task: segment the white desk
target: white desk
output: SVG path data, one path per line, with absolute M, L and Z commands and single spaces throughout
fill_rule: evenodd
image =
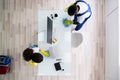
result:
M 63 21 L 63 18 L 69 18 L 69 16 L 64 11 L 60 10 L 48 11 L 44 10 L 40 10 L 38 13 L 39 28 L 38 29 L 38 46 L 43 49 L 48 50 L 49 48 L 53 49 L 54 54 L 52 53 L 50 57 L 44 57 L 44 59 L 42 63 L 39 63 L 38 68 L 38 75 L 70 75 L 71 73 L 71 27 L 65 28 L 62 21 Z M 56 13 L 58 14 L 58 17 L 54 19 L 53 20 L 53 38 L 54 36 L 57 40 L 57 42 L 56 43 L 52 45 L 47 43 L 47 16 L 51 17 L 50 16 L 50 14 L 53 14 Z M 56 71 L 54 66 L 54 62 L 55 63 L 60 61 L 56 61 L 56 59 L 63 59 L 59 62 L 61 62 L 61 67 L 65 70 L 63 71 Z

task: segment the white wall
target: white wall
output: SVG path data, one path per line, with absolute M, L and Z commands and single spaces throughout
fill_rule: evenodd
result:
M 106 70 L 106 77 L 105 75 L 106 80 L 119 80 L 119 74 L 118 76 L 119 72 L 119 63 L 118 65 L 119 61 L 119 30 L 118 15 L 118 0 L 106 0 L 106 68 L 105 66 Z
M 120 40 L 120 6 L 119 7 L 119 42 Z M 119 51 L 119 80 L 120 80 L 120 49 Z M 120 41 L 119 43 L 119 48 L 120 46 Z M 119 0 L 119 5 L 120 5 L 120 1 Z

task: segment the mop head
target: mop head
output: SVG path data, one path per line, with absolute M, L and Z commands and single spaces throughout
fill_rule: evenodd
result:
M 66 18 L 64 19 L 63 20 L 63 24 L 65 27 L 69 27 L 72 23 L 73 25 L 73 21 L 69 20 Z

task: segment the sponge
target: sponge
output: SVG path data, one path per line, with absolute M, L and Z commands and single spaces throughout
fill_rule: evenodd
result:
M 67 27 L 71 25 L 72 23 L 73 25 L 73 21 L 67 19 L 63 19 L 63 23 L 65 27 Z

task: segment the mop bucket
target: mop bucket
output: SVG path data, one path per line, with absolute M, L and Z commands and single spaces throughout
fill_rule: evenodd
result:
M 0 75 L 4 75 L 10 71 L 11 58 L 9 56 L 1 55 L 0 56 Z

